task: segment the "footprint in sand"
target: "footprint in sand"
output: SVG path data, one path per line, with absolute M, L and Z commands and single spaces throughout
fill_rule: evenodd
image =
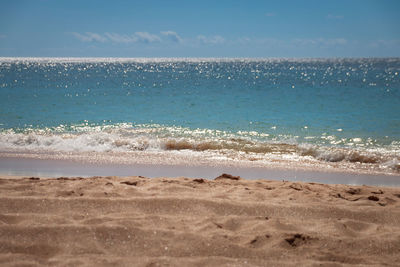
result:
M 270 240 L 271 236 L 268 234 L 264 234 L 266 235 L 260 235 L 253 238 L 249 243 L 250 247 L 254 248 L 258 248 L 265 247 L 263 246 L 270 242 Z
M 367 232 L 372 231 L 370 230 L 374 228 L 374 225 L 372 224 L 367 223 L 359 221 L 349 220 L 344 220 L 346 221 L 341 221 L 335 224 L 336 229 L 340 232 L 340 235 L 346 235 L 344 236 L 354 237 L 365 234 Z
M 125 182 L 120 182 L 120 184 L 124 184 L 132 186 L 137 186 L 138 182 L 136 181 L 123 181 Z
M 351 188 L 347 190 L 346 193 L 353 195 L 358 194 L 362 193 L 361 192 L 361 189 L 359 188 Z
M 298 234 L 291 235 L 288 237 L 284 239 L 290 246 L 294 247 L 298 247 L 309 242 L 312 238 L 309 236 L 297 233 Z
M 75 195 L 75 191 L 71 190 L 67 191 L 58 191 L 56 195 L 58 197 L 68 197 L 74 195 Z
M 0 225 L 3 224 L 17 224 L 25 219 L 19 216 L 11 215 L 0 214 Z

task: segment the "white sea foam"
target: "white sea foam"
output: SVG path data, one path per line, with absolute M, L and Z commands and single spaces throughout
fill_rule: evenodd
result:
M 384 168 L 388 168 L 396 171 L 400 171 L 400 160 L 397 158 L 393 158 L 395 159 L 392 159 L 383 163 L 382 165 Z
M 52 150 L 56 151 L 77 152 L 105 152 L 112 151 L 119 152 L 152 149 L 152 148 L 156 149 L 161 147 L 157 139 L 150 139 L 145 136 L 141 136 L 139 135 L 133 138 L 126 138 L 119 134 L 112 132 L 90 132 L 88 133 L 62 134 L 22 133 L 6 133 L 0 134 L 0 150 L 5 151 L 21 151 L 25 150 L 44 151 Z
M 399 149 L 398 144 L 393 144 L 385 148 L 353 148 L 302 143 L 298 145 L 295 138 L 282 137 L 281 139 L 252 131 L 235 133 L 208 129 L 191 129 L 180 127 L 167 127 L 160 125 L 134 125 L 127 123 L 112 125 L 89 125 L 85 124 L 68 126 L 62 125 L 51 128 L 15 130 L 10 129 L 0 132 L 0 152 L 12 152 L 23 153 L 28 151 L 38 153 L 49 153 L 63 152 L 88 153 L 92 152 L 107 153 L 128 153 L 149 152 L 166 153 L 170 155 L 172 151 L 190 156 L 194 154 L 210 158 L 239 161 L 266 162 L 280 160 L 299 162 L 313 160 L 319 164 L 326 163 L 361 164 L 394 171 L 400 171 L 400 166 L 398 153 Z M 357 168 L 362 165 L 355 165 L 352 167 Z

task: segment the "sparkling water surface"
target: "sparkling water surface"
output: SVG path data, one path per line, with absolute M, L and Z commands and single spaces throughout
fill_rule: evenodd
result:
M 348 161 L 385 164 L 389 162 L 394 169 L 398 168 L 400 145 L 400 58 L 388 59 L 55 59 L 1 58 L 0 63 L 0 150 L 5 151 L 32 149 L 103 151 L 169 149 L 202 151 L 211 150 L 230 150 L 255 153 L 260 156 L 270 153 L 310 156 L 323 161 Z M 75 147 L 69 143 L 80 139 L 79 146 Z M 359 160 L 359 154 L 370 158 Z M 349 155 L 354 152 L 358 153 L 354 159 Z

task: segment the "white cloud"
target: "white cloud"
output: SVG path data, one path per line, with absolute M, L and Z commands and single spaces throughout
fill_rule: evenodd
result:
M 235 41 L 239 44 L 243 44 L 246 45 L 252 43 L 253 41 L 251 38 L 247 37 L 241 37 Z
M 113 32 L 107 32 L 102 34 L 98 33 L 89 32 L 83 33 L 73 32 L 69 33 L 77 39 L 83 42 L 100 42 L 104 43 L 107 42 L 117 44 L 127 44 L 142 43 L 146 44 L 159 43 L 166 43 L 171 42 L 178 43 L 184 45 L 216 45 L 230 42 L 219 35 L 210 36 L 200 35 L 194 38 L 185 38 L 181 37 L 178 33 L 174 31 L 169 30 L 167 31 L 162 31 L 158 34 L 154 34 L 147 32 L 135 32 L 131 34 L 121 34 Z M 250 38 L 247 42 L 251 41 Z
M 72 36 L 73 35 L 78 39 L 84 42 L 91 42 L 95 41 L 100 42 L 105 42 L 107 39 L 99 34 L 90 32 L 87 32 L 83 34 L 78 33 L 74 32 L 72 32 Z
M 329 19 L 336 19 L 337 20 L 342 19 L 345 17 L 342 15 L 338 15 L 328 14 L 326 18 Z
M 4 39 L 8 36 L 2 34 L 0 34 L 0 39 Z
M 268 12 L 270 13 L 266 13 L 265 16 L 269 17 L 273 17 L 277 15 L 274 13 Z
M 313 39 L 296 39 L 292 40 L 292 43 L 295 45 L 310 46 L 308 45 L 319 46 L 331 46 L 344 45 L 348 43 L 348 42 L 346 39 L 342 38 L 335 38 L 331 39 L 321 38 L 315 38 Z
M 259 39 L 254 39 L 253 42 L 254 43 L 268 47 L 278 46 L 282 46 L 286 43 L 284 41 L 279 39 L 273 38 L 261 38 Z
M 135 32 L 135 36 L 139 39 L 137 40 L 146 43 L 160 42 L 161 40 L 161 39 L 158 35 L 147 33 L 149 32 Z
M 130 35 L 125 34 L 111 33 L 107 32 L 102 34 L 87 32 L 83 34 L 74 32 L 72 32 L 72 35 L 79 40 L 85 42 L 102 42 L 125 43 L 134 43 L 138 42 L 147 43 L 161 42 L 161 38 L 157 35 L 146 32 L 136 32 Z
M 170 40 L 177 43 L 181 43 L 183 40 L 176 32 L 172 31 L 162 31 L 161 33 L 162 35 L 167 37 Z
M 115 33 L 104 33 L 105 37 L 112 42 L 117 43 L 133 43 L 138 41 L 138 38 L 134 35 L 122 35 Z
M 374 40 L 369 43 L 369 46 L 375 48 L 379 48 L 396 47 L 400 47 L 400 40 Z
M 225 42 L 225 39 L 222 37 L 218 35 L 209 37 L 207 37 L 203 35 L 198 35 L 197 38 L 198 41 L 203 44 L 210 44 L 214 45 L 217 44 L 221 44 Z

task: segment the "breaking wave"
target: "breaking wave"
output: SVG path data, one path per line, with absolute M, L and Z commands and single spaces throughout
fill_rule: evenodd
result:
M 228 154 L 230 158 L 240 158 L 240 160 L 269 160 L 272 156 L 276 158 L 289 158 L 295 161 L 303 158 L 320 162 L 343 162 L 375 165 L 398 172 L 400 168 L 399 144 L 395 143 L 386 147 L 358 148 L 331 146 L 298 142 L 292 138 L 279 138 L 254 132 L 240 132 L 235 133 L 208 129 L 191 129 L 180 127 L 169 127 L 158 125 L 136 125 L 128 124 L 102 125 L 89 125 L 85 124 L 36 129 L 29 128 L 23 129 L 3 129 L 0 133 L 0 152 L 32 152 L 36 153 L 57 152 L 112 152 L 155 151 L 159 152 L 168 151 L 176 151 L 180 153 L 190 152 L 201 153 L 205 152 L 223 156 Z

